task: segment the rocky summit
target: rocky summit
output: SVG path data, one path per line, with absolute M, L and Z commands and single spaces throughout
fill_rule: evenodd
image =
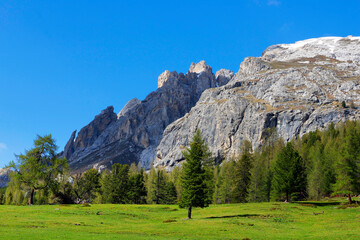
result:
M 151 162 L 155 160 L 157 147 L 162 139 L 163 132 L 168 125 L 188 113 L 193 106 L 197 103 L 201 95 L 204 90 L 225 84 L 230 80 L 231 72 L 225 71 L 224 74 L 218 74 L 216 79 L 211 67 L 203 61 L 196 64 L 192 63 L 189 70 L 186 74 L 166 71 L 159 76 L 158 81 L 158 89 L 150 94 L 142 101 L 135 98 L 129 101 L 117 116 L 113 111 L 113 107 L 108 107 L 95 117 L 93 121 L 79 131 L 77 135 L 75 130 L 72 134 L 61 155 L 67 158 L 71 167 L 74 172 L 80 172 L 94 167 L 99 169 L 106 168 L 110 168 L 113 163 L 129 164 L 133 162 L 137 163 L 141 162 L 142 167 L 149 168 Z
M 77 136 L 73 133 L 63 153 L 69 160 L 70 165 L 75 172 L 94 167 L 100 168 L 107 167 L 116 162 L 123 163 L 139 162 L 147 168 L 152 160 L 156 167 L 170 170 L 184 160 L 181 152 L 188 144 L 196 129 L 200 129 L 215 159 L 222 160 L 239 153 L 243 140 L 250 140 L 254 148 L 261 146 L 268 128 L 275 128 L 279 136 L 288 141 L 295 137 L 317 129 L 325 128 L 328 124 L 342 121 L 359 119 L 360 113 L 359 106 L 360 102 L 360 37 L 329 37 L 310 39 L 290 44 L 281 44 L 268 47 L 260 57 L 247 57 L 240 65 L 239 71 L 235 74 L 229 70 L 223 69 L 214 74 L 211 67 L 203 61 L 191 65 L 187 74 L 166 71 L 158 77 L 158 90 L 151 93 L 142 101 L 132 99 L 117 116 L 110 107 L 102 111 L 91 123 L 80 130 Z

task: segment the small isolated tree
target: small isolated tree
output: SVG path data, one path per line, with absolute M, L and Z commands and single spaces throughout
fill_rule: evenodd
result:
M 206 165 L 208 165 L 211 154 L 208 150 L 207 146 L 204 141 L 199 130 L 197 130 L 190 143 L 190 147 L 183 151 L 183 155 L 186 161 L 184 164 L 182 180 L 182 186 L 183 188 L 182 195 L 179 206 L 182 208 L 188 208 L 188 219 L 191 219 L 192 207 L 199 207 L 203 208 L 208 206 L 211 202 L 212 198 L 209 193 L 209 192 L 213 191 L 208 187 L 209 174 L 206 170 Z
M 17 173 L 12 175 L 12 176 L 29 188 L 30 192 L 28 199 L 28 204 L 32 206 L 35 191 L 36 191 L 48 188 L 56 179 L 56 178 L 66 170 L 68 166 L 67 160 L 64 158 L 58 158 L 56 153 L 57 147 L 54 140 L 50 134 L 42 137 L 38 135 L 34 142 L 34 147 L 28 151 L 27 151 L 25 155 L 21 154 L 16 156 L 17 158 L 17 163 L 11 162 L 9 166 Z

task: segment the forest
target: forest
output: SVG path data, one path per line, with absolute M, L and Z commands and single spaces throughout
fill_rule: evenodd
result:
M 359 176 L 360 158 L 360 123 L 356 121 L 349 121 L 345 123 L 331 124 L 323 131 L 318 130 L 304 135 L 287 143 L 278 136 L 275 129 L 268 129 L 264 135 L 262 145 L 259 149 L 252 149 L 249 141 L 244 141 L 240 155 L 225 159 L 219 165 L 214 163 L 204 141 L 200 138 L 204 153 L 202 162 L 204 183 L 202 187 L 207 190 L 203 192 L 206 203 L 219 204 L 253 202 L 316 200 L 336 196 L 347 196 L 349 203 L 353 203 L 353 197 L 359 194 L 360 186 Z M 100 172 L 95 169 L 91 169 L 81 174 L 71 174 L 71 170 L 67 166 L 66 159 L 57 158 L 55 141 L 49 135 L 35 139 L 35 148 L 17 156 L 17 163 L 13 162 L 9 164 L 13 171 L 10 176 L 11 180 L 6 188 L 0 189 L 0 203 L 9 205 L 44 204 L 72 204 L 76 203 L 89 204 L 100 204 L 104 203 L 123 204 L 180 204 L 184 194 L 184 167 L 178 165 L 170 172 L 152 167 L 147 172 L 139 165 L 133 164 L 129 165 L 113 164 L 112 169 Z M 36 162 L 37 156 L 47 163 Z

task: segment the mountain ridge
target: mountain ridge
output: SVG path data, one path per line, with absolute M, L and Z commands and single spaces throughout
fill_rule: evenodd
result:
M 74 132 L 64 150 L 63 155 L 68 157 L 70 165 L 74 171 L 82 171 L 94 167 L 99 168 L 110 167 L 114 162 L 126 163 L 139 162 L 147 169 L 153 161 L 156 167 L 164 167 L 170 170 L 183 160 L 181 152 L 197 128 L 201 130 L 215 158 L 220 161 L 240 152 L 239 148 L 243 140 L 250 140 L 255 148 L 260 146 L 266 129 L 275 127 L 279 135 L 286 141 L 313 130 L 326 127 L 329 123 L 343 121 L 350 119 L 358 119 L 359 113 L 357 107 L 360 103 L 359 95 L 360 91 L 360 37 L 349 36 L 345 38 L 337 37 L 328 37 L 304 40 L 291 44 L 279 44 L 268 47 L 260 57 L 249 57 L 245 58 L 236 74 L 229 70 L 223 69 L 214 74 L 206 62 L 192 63 L 187 74 L 167 71 L 158 76 L 158 90 L 151 93 L 142 101 L 133 98 L 116 116 L 111 106 L 80 131 L 78 135 Z M 343 101 L 354 108 L 340 108 Z

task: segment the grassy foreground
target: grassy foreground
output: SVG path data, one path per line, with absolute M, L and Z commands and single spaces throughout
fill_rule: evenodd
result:
M 360 208 L 344 208 L 332 202 L 280 203 L 256 203 L 221 205 L 213 205 L 208 208 L 193 210 L 193 220 L 186 220 L 187 211 L 174 205 L 92 205 L 88 207 L 77 205 L 16 206 L 10 206 L 0 205 L 0 239 L 7 239 L 360 239 Z

